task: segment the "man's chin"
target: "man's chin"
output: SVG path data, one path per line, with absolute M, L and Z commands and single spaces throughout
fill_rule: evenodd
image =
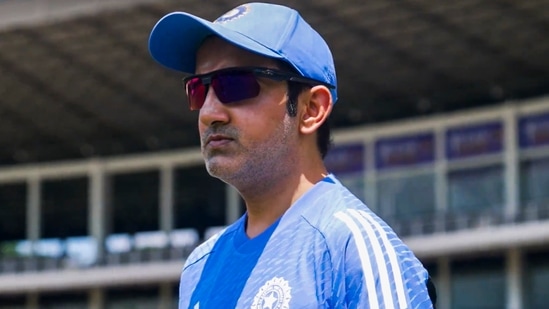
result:
M 230 162 L 228 158 L 219 156 L 213 156 L 215 157 L 205 158 L 205 165 L 208 172 L 211 176 L 218 178 L 222 180 L 226 179 L 228 175 L 234 174 L 234 169 L 233 167 L 234 161 Z

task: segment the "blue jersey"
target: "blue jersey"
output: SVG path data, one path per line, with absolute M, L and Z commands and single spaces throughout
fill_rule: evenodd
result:
M 344 187 L 334 176 L 330 175 L 312 188 L 290 207 L 283 216 L 263 233 L 250 240 L 245 233 L 246 215 L 195 249 L 186 261 L 181 275 L 179 309 L 240 308 L 265 309 L 318 308 L 414 308 L 419 309 L 432 308 L 426 285 L 428 273 L 410 250 L 387 225 Z

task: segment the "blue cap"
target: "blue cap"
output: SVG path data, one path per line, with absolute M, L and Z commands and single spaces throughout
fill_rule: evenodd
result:
M 271 58 L 282 60 L 290 64 L 303 76 L 334 86 L 330 91 L 334 104 L 337 100 L 337 84 L 334 64 L 331 52 L 326 42 L 300 15 L 296 10 L 284 6 L 264 3 L 247 3 L 239 6 L 226 13 L 212 22 L 184 12 L 173 12 L 160 19 L 151 31 L 149 42 L 149 50 L 153 58 L 161 64 L 171 69 L 188 73 L 195 73 L 196 52 L 205 38 L 211 35 L 216 35 L 237 46 L 254 53 Z

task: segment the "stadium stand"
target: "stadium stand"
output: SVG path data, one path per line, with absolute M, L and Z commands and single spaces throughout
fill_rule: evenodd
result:
M 185 111 L 179 75 L 153 64 L 145 45 L 151 26 L 168 11 L 190 11 L 211 19 L 235 5 L 234 1 L 168 0 L 4 0 L 0 2 L 0 210 L 0 309 L 30 308 L 177 308 L 178 276 L 190 251 L 243 214 L 244 205 L 234 190 L 209 176 L 203 167 L 196 130 L 196 115 Z M 512 309 L 545 309 L 549 270 L 549 49 L 546 17 L 549 13 L 546 1 L 471 0 L 454 2 L 421 0 L 321 1 L 280 0 L 299 9 L 332 44 L 338 72 L 340 99 L 333 116 L 335 146 L 326 159 L 329 168 L 360 198 L 385 219 L 425 263 L 437 285 L 439 309 L 501 308 Z

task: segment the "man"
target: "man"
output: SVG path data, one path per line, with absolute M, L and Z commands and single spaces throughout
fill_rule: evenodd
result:
M 154 26 L 149 41 L 149 49 L 154 59 L 165 66 L 191 75 L 183 79 L 191 110 L 197 110 L 202 152 L 208 172 L 236 188 L 246 203 L 247 213 L 236 222 L 194 250 L 186 261 L 181 275 L 179 308 L 433 308 L 427 290 L 428 274 L 422 265 L 384 222 L 373 213 L 326 170 L 323 161 L 330 140 L 327 119 L 337 99 L 336 75 L 330 50 L 321 36 L 306 23 L 295 10 L 283 6 L 260 3 L 250 3 L 238 7 L 221 16 L 213 23 L 186 13 L 176 12 L 166 15 Z

